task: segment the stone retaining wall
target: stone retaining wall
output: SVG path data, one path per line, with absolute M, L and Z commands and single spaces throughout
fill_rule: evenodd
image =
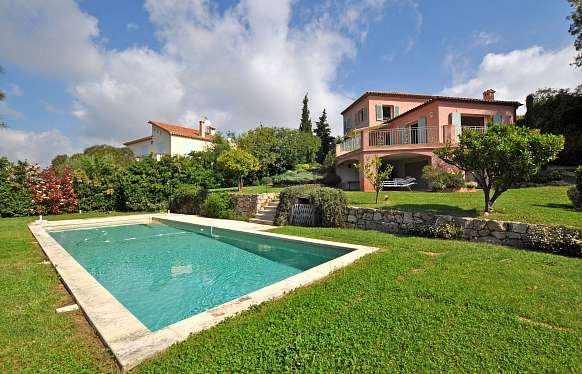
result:
M 416 213 L 393 210 L 383 210 L 368 208 L 348 207 L 346 211 L 346 226 L 350 228 L 368 229 L 391 233 L 409 234 L 414 233 L 436 233 L 438 237 L 445 233 L 468 240 L 522 247 L 524 246 L 528 231 L 536 225 L 522 223 L 460 217 L 445 215 L 437 215 L 425 213 Z
M 279 197 L 279 193 L 268 193 L 254 194 L 236 193 L 230 195 L 234 205 L 235 212 L 240 215 L 247 217 L 253 217 L 273 200 Z

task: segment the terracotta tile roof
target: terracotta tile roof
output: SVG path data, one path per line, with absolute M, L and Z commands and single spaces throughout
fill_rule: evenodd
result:
M 137 143 L 148 140 L 151 140 L 153 138 L 150 134 L 150 136 L 145 137 L 133 140 L 123 143 L 125 146 Z
M 376 96 L 395 97 L 417 99 L 424 99 L 428 101 L 422 104 L 423 105 L 439 100 L 440 101 L 449 101 L 460 102 L 479 103 L 505 105 L 510 105 L 516 107 L 523 105 L 516 101 L 499 101 L 501 100 L 488 101 L 481 99 L 458 97 L 418 94 L 413 93 L 395 92 L 371 91 L 367 91 L 340 113 L 343 114 L 365 98 L 369 96 Z
M 166 131 L 171 135 L 179 136 L 188 138 L 199 139 L 208 141 L 212 141 L 212 136 L 208 134 L 204 136 L 200 135 L 199 131 L 192 128 L 185 127 L 174 124 L 170 124 L 157 121 L 149 121 L 148 123 L 153 125 Z

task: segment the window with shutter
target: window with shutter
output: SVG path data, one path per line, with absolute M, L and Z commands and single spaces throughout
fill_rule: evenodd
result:
M 400 115 L 400 108 L 398 106 L 394 106 L 394 117 L 396 117 Z
M 376 121 L 382 121 L 383 119 L 383 113 L 382 104 L 376 104 L 375 107 L 376 117 Z

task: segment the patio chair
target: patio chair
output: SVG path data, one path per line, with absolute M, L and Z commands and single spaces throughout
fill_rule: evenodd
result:
M 417 184 L 416 179 L 414 178 L 396 178 L 391 180 L 387 180 L 383 182 L 383 188 L 408 188 L 410 192 L 411 190 L 411 186 L 413 186 Z

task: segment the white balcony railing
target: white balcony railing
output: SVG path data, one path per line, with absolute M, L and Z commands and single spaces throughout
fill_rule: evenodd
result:
M 415 144 L 432 144 L 439 143 L 439 128 L 435 126 L 433 127 L 423 127 L 419 128 L 408 127 L 377 130 L 373 130 L 369 132 L 369 143 L 370 147 L 374 147 L 394 145 Z
M 361 149 L 362 144 L 361 143 L 361 133 L 358 133 L 353 136 L 344 140 L 340 145 L 340 152 L 341 154 L 350 152 Z
M 478 131 L 482 133 L 484 133 L 487 129 L 486 127 L 482 126 L 463 126 L 461 127 L 462 131 L 469 131 L 467 130 L 474 131 Z

